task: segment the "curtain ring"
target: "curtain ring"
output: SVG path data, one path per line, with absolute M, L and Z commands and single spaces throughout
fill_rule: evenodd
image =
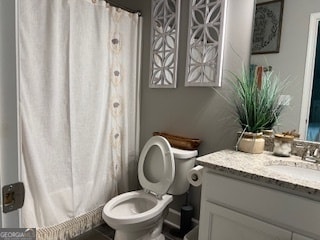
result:
M 96 2 L 96 0 L 91 0 L 93 1 L 91 2 L 95 4 Z

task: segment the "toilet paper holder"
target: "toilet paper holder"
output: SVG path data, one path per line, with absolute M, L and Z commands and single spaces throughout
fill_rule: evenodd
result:
M 188 180 L 191 185 L 195 187 L 199 187 L 202 183 L 202 176 L 204 167 L 200 165 L 198 165 L 188 171 L 187 178 Z

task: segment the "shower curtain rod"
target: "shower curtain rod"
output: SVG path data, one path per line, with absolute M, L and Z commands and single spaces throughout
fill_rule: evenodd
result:
M 134 10 L 121 5 L 108 0 L 104 0 L 105 2 L 111 6 L 118 8 L 120 8 L 128 12 L 133 13 L 138 13 L 139 16 L 142 16 L 141 11 L 137 10 Z

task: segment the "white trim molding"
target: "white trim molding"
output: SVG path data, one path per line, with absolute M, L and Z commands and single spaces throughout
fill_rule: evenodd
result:
M 318 25 L 320 21 L 320 13 L 312 13 L 310 16 L 309 32 L 306 59 L 305 68 L 304 81 L 302 101 L 300 117 L 299 132 L 302 135 L 300 136 L 302 139 L 306 139 L 309 121 L 310 108 L 313 82 L 315 62 L 316 47 L 317 43 L 318 29 Z

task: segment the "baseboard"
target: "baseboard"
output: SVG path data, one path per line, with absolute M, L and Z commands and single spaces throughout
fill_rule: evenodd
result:
M 169 212 L 167 216 L 164 221 L 167 224 L 175 228 L 179 229 L 180 227 L 180 216 L 181 216 L 180 212 L 171 208 L 169 208 Z M 192 219 L 193 226 L 195 226 L 199 224 L 199 221 L 197 219 L 193 218 Z

